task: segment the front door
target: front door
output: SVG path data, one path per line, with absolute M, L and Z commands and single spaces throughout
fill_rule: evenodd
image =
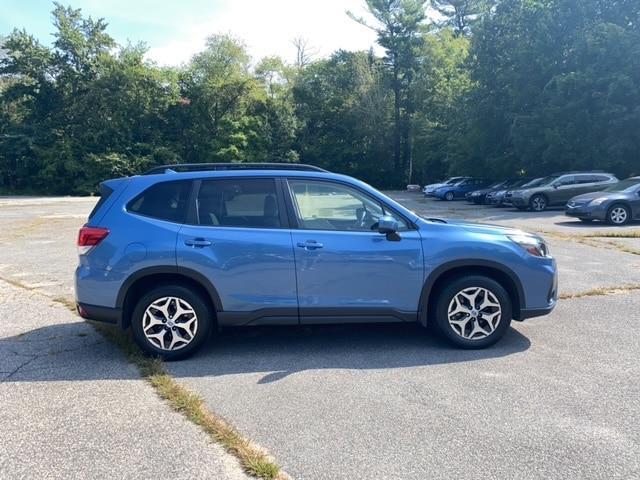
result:
M 295 276 L 295 266 L 290 231 L 288 227 L 281 192 L 273 178 L 231 178 L 203 180 L 197 194 L 195 218 L 181 228 L 177 241 L 177 267 L 197 272 L 205 276 L 217 291 L 222 308 L 218 315 L 218 324 L 225 325 L 267 324 L 298 323 L 298 309 Z
M 419 232 L 413 229 L 400 217 L 368 194 L 350 186 L 335 182 L 291 178 L 288 182 L 299 229 L 291 229 L 295 255 L 299 306 L 301 323 L 395 321 L 409 321 L 417 319 L 418 302 L 423 284 L 423 253 Z M 377 220 L 384 215 L 395 216 L 400 226 L 398 234 L 386 236 L 377 232 Z

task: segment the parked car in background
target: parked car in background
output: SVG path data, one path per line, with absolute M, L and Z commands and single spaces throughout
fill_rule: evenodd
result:
M 74 275 L 77 307 L 80 316 L 132 329 L 135 340 L 145 352 L 172 360 L 187 357 L 202 347 L 209 335 L 226 326 L 273 325 L 308 325 L 320 323 L 415 322 L 424 326 L 433 325 L 448 341 L 461 348 L 483 348 L 495 343 L 508 331 L 512 319 L 521 320 L 550 313 L 557 302 L 557 266 L 543 238 L 511 228 L 424 219 L 368 185 L 350 177 L 299 164 L 200 164 L 159 167 L 144 175 L 108 180 L 101 185 L 101 198 L 78 235 L 79 264 Z
M 612 225 L 623 225 L 633 220 L 640 220 L 640 176 L 630 178 L 607 187 L 600 191 L 577 196 L 569 200 L 566 209 L 566 215 L 577 218 L 584 222 L 590 222 L 594 220 L 605 221 Z
M 525 177 L 519 178 L 511 184 L 505 186 L 505 187 L 491 191 L 486 195 L 485 200 L 485 204 L 498 206 L 502 206 L 506 194 L 511 191 L 515 189 L 519 188 L 529 183 L 533 179 Z
M 613 174 L 601 172 L 566 172 L 549 176 L 537 186 L 524 188 L 514 191 L 511 198 L 513 205 L 519 209 L 540 212 L 551 206 L 565 206 L 570 199 L 577 195 L 601 190 L 619 181 Z
M 494 193 L 498 191 L 505 191 L 506 189 L 523 183 L 523 180 L 520 178 L 514 178 L 494 183 L 486 188 L 477 190 L 467 193 L 466 197 L 467 201 L 477 204 L 489 203 L 487 200 L 488 195 Z
M 499 202 L 494 202 L 499 206 L 513 206 L 512 199 L 514 191 L 538 186 L 542 184 L 546 179 L 546 177 L 540 177 L 529 181 L 519 186 L 515 186 L 510 189 L 506 190 L 503 195 Z
M 453 185 L 463 180 L 472 177 L 459 176 L 455 177 L 452 177 L 442 182 L 433 184 L 427 185 L 423 188 L 423 193 L 428 197 L 433 196 L 436 189 L 446 185 Z
M 472 178 L 468 178 L 451 185 L 445 185 L 440 187 L 434 191 L 433 196 L 442 200 L 450 201 L 464 198 L 466 194 L 472 191 L 487 186 L 491 182 L 485 179 Z

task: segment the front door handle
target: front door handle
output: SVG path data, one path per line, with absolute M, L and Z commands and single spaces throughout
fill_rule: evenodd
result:
M 195 238 L 193 239 L 188 239 L 184 241 L 185 245 L 193 247 L 197 247 L 200 248 L 212 245 L 212 242 L 207 240 L 203 238 Z
M 304 242 L 299 242 L 298 241 L 297 246 L 306 250 L 314 250 L 323 248 L 323 244 L 313 240 L 308 240 Z

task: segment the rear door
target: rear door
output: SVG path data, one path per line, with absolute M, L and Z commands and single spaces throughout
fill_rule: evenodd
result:
M 301 323 L 395 321 L 416 320 L 420 294 L 423 283 L 423 255 L 420 234 L 402 218 L 374 198 L 356 188 L 339 182 L 311 179 L 289 178 L 289 190 L 298 227 L 291 230 L 296 261 L 297 284 Z M 388 236 L 378 233 L 375 225 L 382 215 L 393 215 L 399 223 L 400 229 L 396 236 Z
M 290 232 L 283 202 L 283 196 L 279 179 L 264 177 L 226 178 L 204 179 L 196 186 L 188 223 L 179 232 L 177 242 L 177 259 L 179 267 L 186 268 L 204 275 L 216 289 L 224 311 L 218 313 L 218 323 L 225 325 L 298 323 L 295 265 Z

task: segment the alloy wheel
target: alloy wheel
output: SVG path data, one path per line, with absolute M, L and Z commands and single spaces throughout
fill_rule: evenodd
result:
M 454 193 L 452 192 L 447 192 L 445 196 L 445 199 L 448 201 L 452 201 L 454 198 Z
M 536 211 L 544 211 L 546 207 L 546 201 L 543 197 L 539 196 L 537 196 L 532 199 L 531 205 L 533 210 Z
M 179 350 L 189 345 L 196 335 L 198 327 L 198 321 L 196 313 L 193 307 L 183 299 L 176 297 L 162 297 L 152 302 L 146 309 L 143 315 L 142 324 L 143 333 L 150 344 L 159 349 L 167 351 Z
M 454 295 L 448 307 L 448 320 L 450 328 L 459 336 L 468 340 L 481 340 L 491 335 L 496 329 L 500 323 L 502 311 L 500 303 L 495 295 L 490 290 L 480 287 L 470 287 L 460 291 Z
M 628 216 L 627 210 L 623 207 L 619 206 L 613 208 L 610 213 L 610 218 L 612 223 L 618 225 L 624 224 L 627 220 Z

